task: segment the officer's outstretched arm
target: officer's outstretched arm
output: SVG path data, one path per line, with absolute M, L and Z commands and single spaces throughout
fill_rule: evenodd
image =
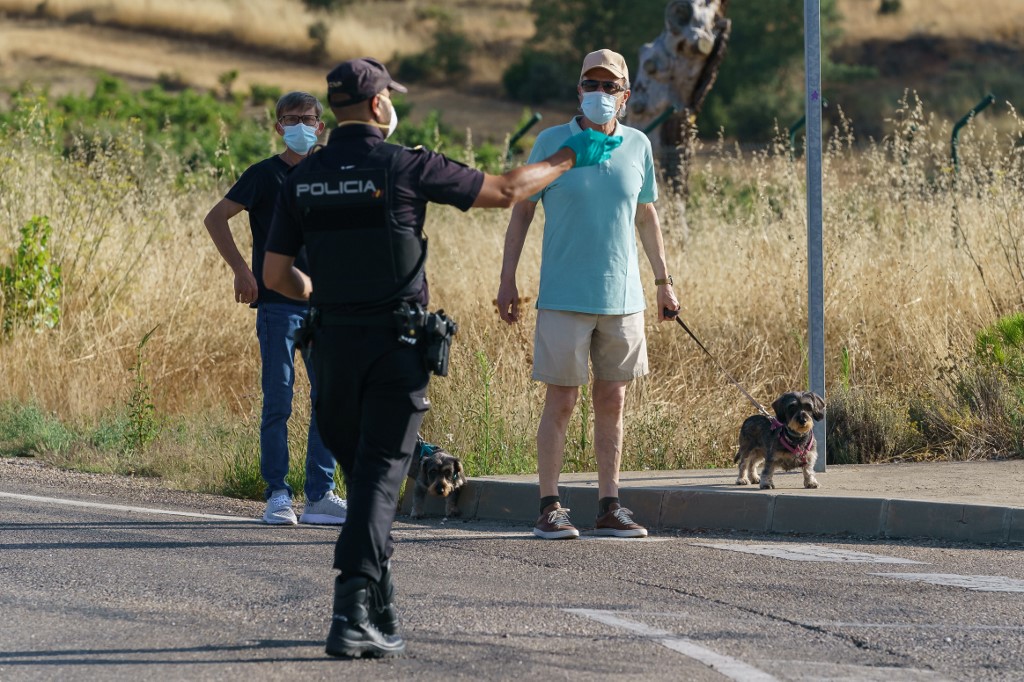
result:
M 613 151 L 622 143 L 622 138 L 608 136 L 591 128 L 571 137 L 552 155 L 543 161 L 514 169 L 502 175 L 485 175 L 483 186 L 472 207 L 493 208 L 507 208 L 539 191 L 571 168 L 598 164 L 608 159 Z
M 264 284 L 271 289 L 287 297 L 298 300 L 308 300 L 312 289 L 311 280 L 306 274 L 294 267 L 294 257 L 268 251 L 265 254 L 263 273 Z

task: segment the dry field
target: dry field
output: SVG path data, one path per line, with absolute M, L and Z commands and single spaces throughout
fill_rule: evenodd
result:
M 182 189 L 171 181 L 178 168 L 173 158 L 154 171 L 130 138 L 87 165 L 42 154 L 39 127 L 27 121 L 26 131 L 1 142 L 0 207 L 8 245 L 15 243 L 17 227 L 33 214 L 47 214 L 56 230 L 54 250 L 65 267 L 63 324 L 51 333 L 20 332 L 4 344 L 0 364 L 7 398 L 36 404 L 70 422 L 87 423 L 122 408 L 136 380 L 140 357 L 158 414 L 190 424 L 168 435 L 150 456 L 191 483 L 215 477 L 202 451 L 236 431 L 253 434 L 259 416 L 258 359 L 252 311 L 231 301 L 231 278 L 202 226 L 202 216 L 221 194 L 201 178 Z M 909 110 L 892 140 L 855 153 L 844 138 L 831 140 L 825 166 L 826 377 L 829 387 L 848 386 L 880 397 L 941 396 L 940 369 L 969 355 L 976 331 L 1024 305 L 1022 159 L 1011 143 L 1024 132 L 1022 121 L 1011 136 L 979 123 L 964 134 L 960 188 L 952 190 L 946 127 Z M 685 319 L 724 365 L 763 403 L 806 382 L 806 277 L 803 166 L 783 149 L 750 155 L 726 147 L 706 149 L 694 173 L 695 195 L 688 215 L 689 238 L 668 200 L 661 203 L 670 269 L 675 274 Z M 434 380 L 427 432 L 469 460 L 471 470 L 528 470 L 542 389 L 529 379 L 533 314 L 512 329 L 499 322 L 493 305 L 507 211 L 460 212 L 436 206 L 430 213 L 432 303 L 449 311 L 461 324 L 449 378 Z M 626 457 L 631 466 L 656 468 L 718 466 L 730 463 L 737 427 L 752 408 L 676 325 L 656 324 L 649 310 L 650 377 L 633 385 L 628 398 Z M 539 219 L 527 243 L 519 278 L 521 293 L 535 297 L 542 227 Z M 570 427 L 570 468 L 591 467 L 585 406 Z M 154 327 L 152 337 L 139 355 L 138 343 Z M 235 233 L 244 243 L 245 221 L 238 222 Z M 297 401 L 297 423 L 309 417 Z M 645 283 L 651 279 L 647 263 L 641 259 Z
M 63 320 L 53 333 L 18 332 L 0 348 L 5 398 L 33 404 L 71 424 L 92 424 L 123 411 L 143 367 L 158 417 L 170 426 L 139 465 L 187 487 L 216 490 L 237 455 L 251 461 L 259 417 L 258 358 L 253 312 L 231 301 L 231 278 L 202 226 L 203 216 L 225 189 L 200 176 L 177 186 L 178 159 L 143 159 L 141 140 L 126 138 L 88 163 L 47 155 L 44 122 L 29 120 L 21 132 L 0 141 L 0 262 L 7 262 L 21 225 L 34 215 L 47 215 L 55 229 L 54 250 L 64 266 Z M 911 108 L 892 120 L 892 136 L 854 149 L 838 128 L 825 162 L 826 381 L 830 391 L 844 385 L 898 405 L 910 395 L 943 401 L 948 393 L 943 373 L 968 356 L 976 331 L 1024 305 L 1022 163 L 1018 141 L 1024 128 L 1014 114 L 994 128 L 982 118 L 963 132 L 960 186 L 954 190 L 949 162 L 949 126 Z M 768 404 L 779 392 L 806 385 L 805 211 L 802 164 L 780 149 L 752 154 L 709 143 L 699 154 L 686 228 L 667 198 L 660 202 L 669 260 L 687 323 L 758 400 Z M 13 84 L 29 73 L 52 79 L 83 66 L 150 81 L 162 72 L 179 72 L 215 88 L 217 74 L 239 67 L 239 81 L 319 89 L 323 67 L 278 59 L 262 52 L 289 40 L 301 42 L 312 15 L 286 0 L 182 0 L 178 2 L 47 0 L 50 17 L 117 24 L 118 28 L 0 19 L 0 77 Z M 435 306 L 448 310 L 461 323 L 449 378 L 434 381 L 427 434 L 467 458 L 470 471 L 529 471 L 542 389 L 530 380 L 533 315 L 512 329 L 500 323 L 493 308 L 507 211 L 463 213 L 437 206 L 426 225 L 433 241 L 429 269 Z M 649 310 L 650 377 L 633 385 L 628 397 L 626 464 L 638 468 L 719 466 L 731 462 L 737 427 L 753 408 L 676 325 L 658 325 Z M 969 14 L 957 15 L 954 0 L 905 0 L 902 17 L 877 17 L 874 0 L 839 0 L 847 21 L 847 40 L 906 37 L 922 31 L 955 37 L 965 30 L 1020 41 L 1017 0 L 977 0 Z M 332 57 L 420 48 L 427 36 L 414 20 L 419 1 L 360 3 L 332 25 Z M 522 111 L 517 106 L 451 91 L 424 91 L 422 111 L 438 107 L 452 123 L 509 131 Z M 458 4 L 480 43 L 511 46 L 528 38 L 524 0 Z M 541 233 L 539 216 L 524 252 L 519 281 L 522 294 L 536 296 Z M 590 468 L 585 406 L 570 426 L 569 469 Z M 254 49 L 241 52 L 171 37 L 193 35 Z M 34 12 L 38 3 L 0 0 L 0 10 Z M 479 62 L 475 79 L 493 79 L 497 62 Z M 296 401 L 296 433 L 309 415 L 301 399 Z M 68 454 L 101 468 L 94 452 Z M 235 222 L 235 235 L 245 244 L 245 219 Z M 79 70 L 64 86 L 80 84 L 88 72 Z M 153 328 L 154 334 L 140 353 L 139 342 Z M 159 28 L 164 36 L 137 33 Z
M 385 59 L 421 51 L 429 45 L 436 21 L 430 18 L 431 8 L 442 7 L 451 12 L 473 42 L 470 77 L 444 88 L 415 86 L 407 99 L 414 105 L 412 120 L 418 122 L 432 110 L 443 112 L 445 122 L 460 130 L 472 127 L 477 139 L 501 140 L 520 121 L 524 106 L 496 98 L 500 75 L 534 31 L 528 0 L 461 0 L 439 3 L 428 0 L 366 0 L 354 2 L 344 13 L 330 14 L 309 11 L 299 0 L 184 0 L 170 4 L 146 0 L 0 0 L 0 57 L 0 87 L 16 85 L 28 79 L 57 93 L 90 90 L 96 69 L 136 82 L 149 83 L 165 75 L 204 89 L 219 89 L 219 75 L 237 69 L 236 89 L 243 92 L 253 84 L 321 91 L 325 67 L 305 56 L 313 43 L 308 36 L 309 25 L 322 20 L 329 30 L 324 64 L 367 53 Z M 854 58 L 897 60 L 888 70 L 896 72 L 896 93 L 933 77 L 932 56 L 911 45 L 890 53 L 879 47 L 864 52 L 857 46 L 878 41 L 887 44 L 922 36 L 941 41 L 928 49 L 951 49 L 937 69 L 952 59 L 980 59 L 977 53 L 942 42 L 965 39 L 1019 47 L 1024 44 L 1024 18 L 1017 0 L 976 0 L 967 12 L 960 0 L 902 0 L 903 11 L 895 15 L 878 15 L 878 0 L 838 0 L 844 35 L 840 49 Z M 549 122 L 566 117 L 566 107 L 548 106 L 537 108 Z M 855 89 L 847 97 L 862 96 Z
M 928 36 L 950 39 L 972 39 L 1024 46 L 1024 14 L 1019 0 L 982 0 L 966 3 L 961 0 L 901 0 L 903 9 L 897 14 L 880 15 L 876 11 L 879 5 L 879 0 L 838 0 L 838 6 L 843 18 L 844 43 L 858 43 L 873 39 L 897 41 L 916 36 Z

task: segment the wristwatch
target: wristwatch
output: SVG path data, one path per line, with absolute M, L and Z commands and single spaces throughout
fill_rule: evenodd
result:
M 654 282 L 656 286 L 666 285 L 666 284 L 670 285 L 674 285 L 673 277 L 671 275 L 667 275 L 667 277 L 663 279 L 661 278 L 655 278 Z

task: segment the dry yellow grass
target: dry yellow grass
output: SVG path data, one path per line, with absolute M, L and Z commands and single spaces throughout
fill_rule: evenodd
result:
M 249 428 L 259 419 L 258 362 L 252 311 L 231 302 L 231 277 L 202 226 L 202 217 L 225 189 L 201 181 L 183 189 L 174 186 L 175 160 L 154 172 L 138 152 L 142 142 L 129 139 L 85 165 L 48 156 L 31 120 L 25 133 L 0 142 L 3 233 L 0 237 L 0 261 L 7 261 L 19 226 L 36 214 L 48 215 L 56 231 L 56 251 L 65 266 L 64 318 L 59 330 L 42 333 L 21 331 L 4 344 L 0 364 L 7 398 L 36 403 L 70 421 L 86 422 L 123 406 L 132 383 L 137 343 L 148 330 L 160 325 L 143 353 L 158 412 L 201 420 L 229 412 Z M 946 359 L 968 352 L 976 331 L 1024 304 L 1024 271 L 1018 249 L 1024 234 L 1022 159 L 1012 143 L 1024 130 L 1020 119 L 1010 136 L 977 122 L 962 137 L 963 168 L 958 191 L 951 190 L 947 127 L 912 111 L 901 117 L 893 138 L 860 152 L 833 139 L 825 163 L 826 380 L 831 388 L 841 380 L 870 391 L 908 395 L 932 392 L 935 375 Z M 664 227 L 669 260 L 686 320 L 728 370 L 762 403 L 806 383 L 806 274 L 803 166 L 783 153 L 741 154 L 725 148 L 704 150 L 695 169 L 688 241 L 678 220 L 666 215 Z M 500 323 L 493 307 L 507 211 L 469 212 L 433 207 L 426 227 L 432 238 L 429 272 L 435 307 L 443 307 L 460 322 L 450 377 L 433 381 L 428 434 L 468 457 L 495 440 L 531 448 L 542 391 L 530 378 L 533 314 L 515 328 Z M 650 377 L 634 384 L 628 398 L 626 453 L 635 457 L 660 449 L 671 466 L 723 465 L 731 459 L 737 427 L 753 408 L 676 325 L 656 324 L 649 309 Z M 542 222 L 537 219 L 518 273 L 521 293 L 536 296 Z M 235 234 L 245 243 L 245 219 L 235 222 Z M 644 282 L 651 281 L 647 263 L 641 259 Z M 295 403 L 299 420 L 305 418 L 301 399 Z
M 504 43 L 514 47 L 522 44 L 534 31 L 528 0 L 487 0 L 440 4 L 427 0 L 365 0 L 351 4 L 343 13 L 310 12 L 300 0 L 182 0 L 171 4 L 149 0 L 47 0 L 41 11 L 38 0 L 0 0 L 0 10 L 25 14 L 38 13 L 57 20 L 82 19 L 129 28 L 168 31 L 221 41 L 226 37 L 238 43 L 255 47 L 298 46 L 312 45 L 307 33 L 309 25 L 321 20 L 330 28 L 329 55 L 337 60 L 367 54 L 388 57 L 421 51 L 428 42 L 433 24 L 422 15 L 441 6 L 459 20 L 462 28 L 479 44 Z M 1024 25 L 1019 0 L 978 0 L 967 5 L 960 0 L 902 0 L 902 11 L 884 16 L 878 13 L 879 0 L 837 0 L 843 19 L 844 42 L 855 43 L 872 39 L 900 40 L 915 34 L 949 38 L 971 38 L 1024 43 Z
M 242 45 L 270 50 L 286 48 L 294 52 L 313 47 L 308 31 L 312 24 L 321 21 L 328 27 L 327 56 L 336 60 L 371 54 L 386 59 L 423 50 L 429 43 L 432 22 L 422 20 L 419 13 L 438 4 L 425 1 L 397 1 L 377 0 L 356 3 L 343 12 L 329 13 L 310 11 L 300 0 L 181 0 L 171 3 L 148 0 L 48 0 L 39 11 L 40 3 L 34 0 L 1 0 L 0 10 L 25 14 L 38 13 L 45 17 L 65 21 L 70 19 L 131 29 L 164 31 L 222 42 L 226 39 Z M 526 0 L 516 1 L 464 3 L 453 9 L 469 34 L 484 40 L 524 40 L 532 31 Z
M 838 0 L 838 6 L 843 18 L 844 43 L 856 43 L 871 39 L 900 40 L 917 35 L 923 35 L 947 38 L 967 38 L 1024 44 L 1024 12 L 1020 0 L 978 0 L 966 3 L 961 0 L 901 0 L 902 10 L 896 14 L 878 15 L 879 0 Z

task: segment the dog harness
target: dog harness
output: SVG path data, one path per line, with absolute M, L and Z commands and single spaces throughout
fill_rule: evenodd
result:
M 418 469 L 421 463 L 424 458 L 432 456 L 435 451 L 442 449 L 440 446 L 427 442 L 418 435 L 416 444 L 413 455 L 414 467 Z M 453 470 L 449 480 L 455 485 L 458 480 L 458 472 Z
M 801 466 L 806 466 L 807 462 L 807 453 L 815 447 L 815 439 L 812 430 L 809 440 L 803 444 L 798 444 L 794 443 L 790 434 L 790 430 L 781 422 L 777 419 L 771 418 L 771 428 L 772 432 L 779 431 L 778 438 L 780 444 L 797 458 L 797 463 Z

